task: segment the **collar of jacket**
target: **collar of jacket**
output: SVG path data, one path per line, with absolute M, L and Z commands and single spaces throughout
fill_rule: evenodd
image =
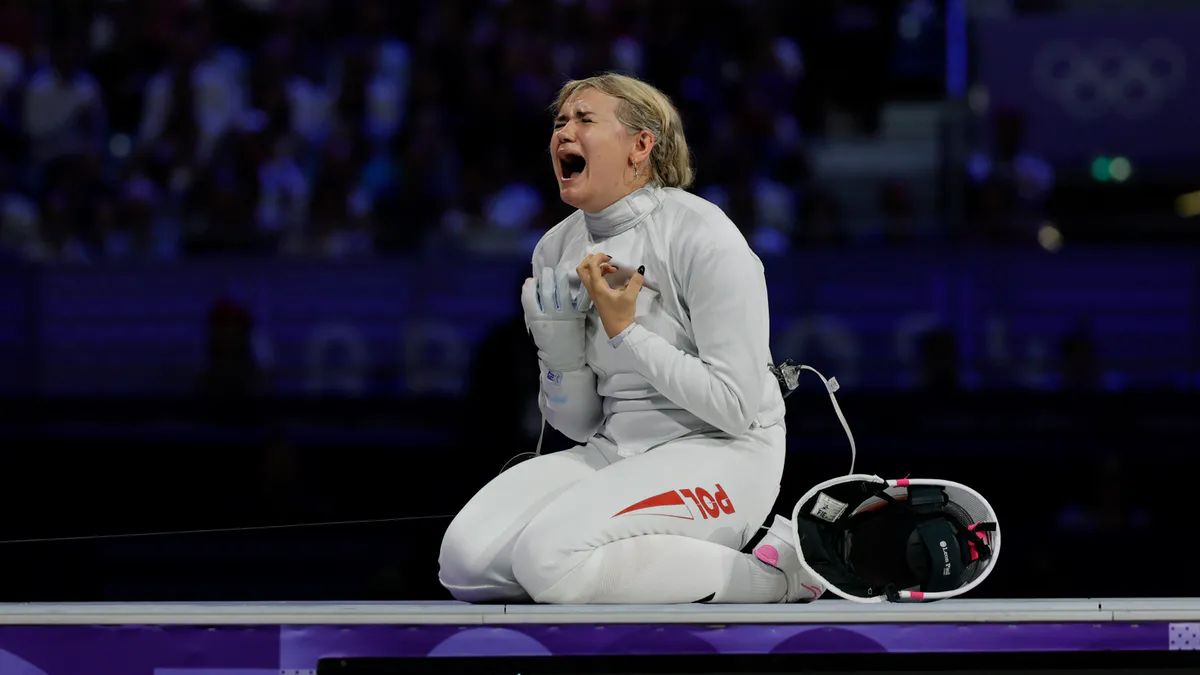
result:
M 600 211 L 594 213 L 584 212 L 587 229 L 593 237 L 611 237 L 632 228 L 645 219 L 660 203 L 656 187 L 646 186 L 634 191 Z

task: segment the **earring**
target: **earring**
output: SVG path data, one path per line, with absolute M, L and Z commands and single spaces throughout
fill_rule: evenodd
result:
M 639 176 L 639 174 L 640 170 L 638 164 L 634 163 L 634 177 L 636 180 Z

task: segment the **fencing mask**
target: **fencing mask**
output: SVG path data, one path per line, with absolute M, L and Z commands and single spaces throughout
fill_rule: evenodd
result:
M 996 514 L 981 494 L 959 483 L 933 479 L 885 480 L 873 475 L 851 474 L 826 481 L 810 489 L 796 505 L 792 515 L 794 542 L 804 568 L 824 581 L 829 590 L 846 599 L 861 602 L 938 600 L 967 592 L 984 580 L 994 566 L 1000 550 L 1000 532 Z

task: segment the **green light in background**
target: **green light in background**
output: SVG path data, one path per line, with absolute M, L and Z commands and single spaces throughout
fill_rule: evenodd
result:
M 1091 162 L 1091 174 L 1094 179 L 1101 182 L 1106 182 L 1112 177 L 1110 163 L 1110 159 L 1105 156 L 1098 156 Z
M 1122 182 L 1128 179 L 1132 172 L 1132 167 L 1130 162 L 1125 156 L 1116 156 L 1108 163 L 1108 172 L 1112 179 L 1118 182 Z

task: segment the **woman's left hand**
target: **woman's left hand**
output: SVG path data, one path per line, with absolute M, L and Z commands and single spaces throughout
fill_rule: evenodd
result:
M 619 271 L 609 262 L 612 257 L 602 253 L 595 253 L 586 256 L 577 268 L 581 282 L 587 290 L 600 317 L 606 333 L 610 339 L 624 331 L 634 320 L 636 312 L 636 298 L 642 287 L 644 280 L 644 266 L 634 273 L 622 288 L 616 289 L 610 287 L 604 276 Z

